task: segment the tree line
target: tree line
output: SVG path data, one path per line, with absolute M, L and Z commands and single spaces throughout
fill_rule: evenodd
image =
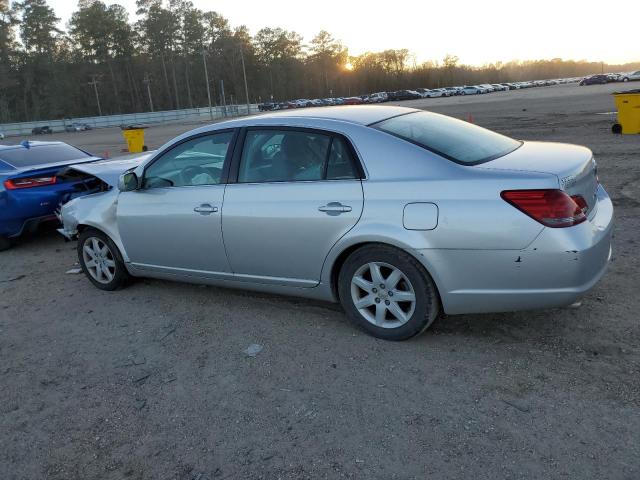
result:
M 60 20 L 45 0 L 0 1 L 0 123 L 187 108 L 208 105 L 209 94 L 214 105 L 246 102 L 245 77 L 251 102 L 352 95 L 387 90 L 552 78 L 640 68 L 640 64 L 612 65 L 582 61 L 546 60 L 488 64 L 478 67 L 461 64 L 456 56 L 449 55 L 439 62 L 418 63 L 407 48 L 350 56 L 347 47 L 325 30 L 321 31 L 307 43 L 299 33 L 279 28 L 262 28 L 253 37 L 245 26 L 231 26 L 228 20 L 215 11 L 204 11 L 185 0 L 137 0 L 136 21 L 132 20 L 124 7 L 99 0 L 80 0 L 65 29 L 60 28 Z

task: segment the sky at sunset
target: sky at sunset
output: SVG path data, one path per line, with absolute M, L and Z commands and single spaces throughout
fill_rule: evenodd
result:
M 204 10 L 214 10 L 226 17 L 233 26 L 245 24 L 254 35 L 261 27 L 278 27 L 299 32 L 307 42 L 321 29 L 327 30 L 346 45 L 352 55 L 392 48 L 408 48 L 416 57 L 417 62 L 442 59 L 447 53 L 457 55 L 463 63 L 479 65 L 484 63 L 520 59 L 544 59 L 557 58 L 622 63 L 640 60 L 640 44 L 637 40 L 640 15 L 640 0 L 619 0 L 615 2 L 598 2 L 587 0 L 538 0 L 526 2 L 494 2 L 458 0 L 454 2 L 405 0 L 395 2 L 328 0 L 316 2 L 296 0 L 247 1 L 237 0 L 192 0 L 197 7 Z M 69 0 L 49 0 L 64 26 L 78 4 Z M 135 0 L 111 1 L 106 4 L 118 3 L 126 7 L 135 21 Z

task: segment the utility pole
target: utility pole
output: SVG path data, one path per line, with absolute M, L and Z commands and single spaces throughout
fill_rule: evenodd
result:
M 97 86 L 99 82 L 98 81 L 97 79 L 98 75 L 94 74 L 91 77 L 92 81 L 87 84 L 94 86 L 94 90 L 99 114 L 99 116 L 102 116 L 102 112 L 99 98 Z
M 250 104 L 248 88 L 245 64 L 243 52 L 243 51 L 242 47 L 240 50 L 243 73 L 244 79 L 244 84 L 246 97 L 247 111 L 247 115 L 251 114 L 250 113 Z
M 224 83 L 223 79 L 220 80 L 221 90 L 221 97 L 223 109 L 223 114 L 225 117 L 227 112 L 226 105 L 226 101 L 224 89 Z
M 143 83 L 146 84 L 146 88 L 147 90 L 150 107 L 151 112 L 154 112 L 154 108 L 152 98 L 150 87 L 151 80 L 150 79 L 148 72 L 145 72 Z
M 213 120 L 212 101 L 211 96 L 210 87 L 206 57 L 205 49 L 203 46 L 202 52 L 203 62 L 204 66 L 205 78 L 207 90 L 208 102 L 210 117 L 211 120 Z

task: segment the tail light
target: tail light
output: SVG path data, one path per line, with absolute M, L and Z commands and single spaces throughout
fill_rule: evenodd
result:
M 535 220 L 548 227 L 556 228 L 567 227 L 579 224 L 583 222 L 587 219 L 586 214 L 587 204 L 581 196 L 577 195 L 572 197 L 563 191 L 555 190 L 513 190 L 501 192 L 501 197 L 510 204 Z
M 4 181 L 4 185 L 7 190 L 12 190 L 28 188 L 55 184 L 57 180 L 55 176 L 47 176 L 45 177 L 34 177 L 11 179 Z

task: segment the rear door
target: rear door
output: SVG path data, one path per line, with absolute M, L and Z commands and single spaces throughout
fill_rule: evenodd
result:
M 362 169 L 349 142 L 342 136 L 323 131 L 277 127 L 279 128 L 252 128 L 245 131 L 243 147 L 234 160 L 231 173 L 236 181 L 227 185 L 222 216 L 222 223 L 225 245 L 230 264 L 236 278 L 256 282 L 311 287 L 318 284 L 324 260 L 332 246 L 357 223 L 363 209 Z

